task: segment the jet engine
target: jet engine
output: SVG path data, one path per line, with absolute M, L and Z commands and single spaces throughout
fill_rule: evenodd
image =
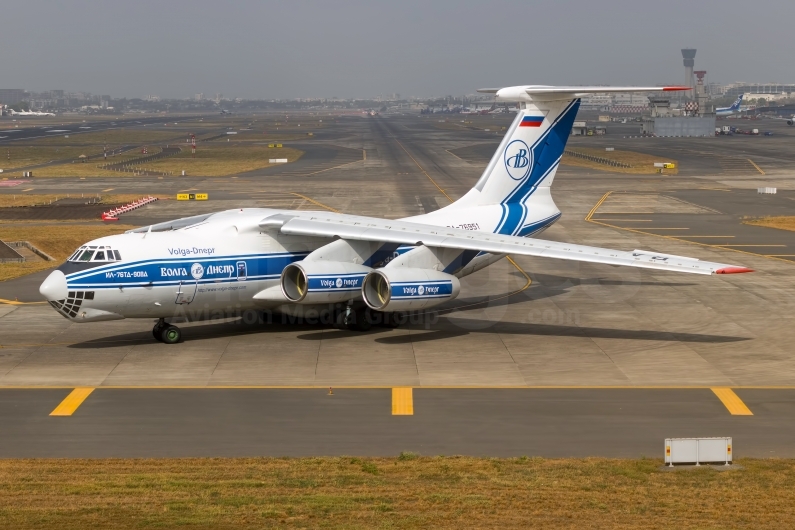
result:
M 446 273 L 430 269 L 397 267 L 393 268 L 386 267 L 381 269 L 371 271 L 365 278 L 362 293 L 365 302 L 371 309 L 390 312 L 401 311 L 411 311 L 435 306 L 457 297 L 460 291 L 460 282 L 456 277 Z
M 793 118 L 786 121 L 787 125 L 791 126 L 795 125 L 795 118 Z
M 281 290 L 285 297 L 292 302 L 305 304 L 345 302 L 360 296 L 364 277 L 373 269 L 366 266 L 352 263 L 318 260 L 308 261 L 304 260 L 289 265 L 284 268 L 280 280 Z

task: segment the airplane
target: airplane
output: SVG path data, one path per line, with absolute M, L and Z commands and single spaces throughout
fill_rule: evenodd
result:
M 183 333 L 174 323 L 244 315 L 250 310 L 317 318 L 341 328 L 365 331 L 374 323 L 394 327 L 404 322 L 409 312 L 431 308 L 456 298 L 461 291 L 460 279 L 490 265 L 511 254 L 709 275 L 753 272 L 744 267 L 643 250 L 622 251 L 534 238 L 562 217 L 551 196 L 551 187 L 583 95 L 594 93 L 684 90 L 688 87 L 562 87 L 529 85 L 481 90 L 493 94 L 498 102 L 520 103 L 520 109 L 483 174 L 468 193 L 450 205 L 430 213 L 396 220 L 321 211 L 304 211 L 263 208 L 240 208 L 163 222 L 96 239 L 81 246 L 42 282 L 40 293 L 63 316 L 73 322 L 95 322 L 131 318 L 157 319 L 152 331 L 154 339 L 169 344 L 180 342 Z
M 46 116 L 55 116 L 55 114 L 53 113 L 37 111 L 16 111 L 10 108 L 8 112 L 12 116 L 39 116 L 37 117 Z
M 743 94 L 740 94 L 733 104 L 729 107 L 716 108 L 715 112 L 716 116 L 729 116 L 740 112 L 745 110 L 741 108 L 742 98 L 743 100 Z

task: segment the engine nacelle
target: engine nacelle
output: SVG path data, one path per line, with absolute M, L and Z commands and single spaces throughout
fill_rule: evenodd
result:
M 364 278 L 373 269 L 366 266 L 352 263 L 321 260 L 305 261 L 291 263 L 283 269 L 280 281 L 281 291 L 289 301 L 303 304 L 344 302 L 360 296 Z
M 786 121 L 787 125 L 791 126 L 795 125 L 795 118 L 791 119 Z
M 362 293 L 365 303 L 371 308 L 378 311 L 411 311 L 435 306 L 457 297 L 460 291 L 460 282 L 456 277 L 446 273 L 430 269 L 396 267 L 392 268 L 388 267 L 371 271 L 365 278 Z

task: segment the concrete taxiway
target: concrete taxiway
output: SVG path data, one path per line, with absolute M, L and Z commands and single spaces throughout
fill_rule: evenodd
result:
M 726 435 L 742 437 L 750 455 L 785 455 L 793 434 L 781 425 L 792 424 L 795 375 L 793 289 L 791 233 L 740 224 L 743 216 L 786 212 L 795 188 L 785 156 L 764 156 L 768 138 L 742 138 L 747 154 L 763 171 L 714 170 L 692 175 L 681 152 L 698 142 L 699 151 L 719 159 L 727 143 L 712 139 L 650 139 L 655 148 L 680 158 L 679 176 L 629 175 L 562 167 L 552 190 L 564 217 L 541 237 L 629 250 L 638 248 L 748 266 L 755 274 L 703 277 L 529 258 L 501 262 L 463 280 L 461 298 L 396 330 L 376 329 L 360 335 L 318 324 L 251 318 L 184 325 L 184 343 L 168 347 L 152 340 L 150 321 L 122 321 L 91 325 L 72 325 L 44 304 L 0 304 L 0 382 L 5 424 L 15 426 L 0 448 L 0 455 L 54 456 L 71 455 L 393 454 L 405 449 L 428 453 L 654 456 L 665 436 Z M 231 179 L 35 179 L 33 193 L 113 189 L 115 193 L 198 191 L 211 194 L 208 202 L 161 201 L 121 220 L 125 223 L 141 224 L 239 206 L 320 209 L 394 218 L 432 211 L 463 195 L 476 180 L 500 139 L 498 127 L 462 128 L 413 115 L 341 119 L 336 134 L 318 145 L 358 156 L 318 154 L 311 171 L 285 167 Z M 0 283 L 0 299 L 35 302 L 37 277 Z M 413 418 L 394 418 L 390 412 L 391 388 L 413 388 Z M 77 387 L 95 389 L 65 418 L 48 416 Z M 731 389 L 752 415 L 736 414 L 712 389 Z M 639 139 L 608 138 L 626 149 L 646 149 Z M 92 434 L 103 440 L 119 440 L 118 452 L 87 441 Z M 74 440 L 74 444 L 32 443 L 36 437 Z M 756 187 L 778 186 L 775 198 L 756 194 Z M 300 389 L 233 389 L 243 386 L 305 387 Z M 140 445 L 126 445 L 137 425 Z M 528 387 L 581 387 L 553 390 Z

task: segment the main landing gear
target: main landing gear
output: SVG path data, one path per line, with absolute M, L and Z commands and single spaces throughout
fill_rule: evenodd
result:
M 352 331 L 366 331 L 370 330 L 372 326 L 378 326 L 392 328 L 397 328 L 406 321 L 406 316 L 401 313 L 390 313 L 374 311 L 366 307 L 349 307 L 345 310 L 338 313 L 335 321 L 337 329 L 346 329 Z
M 152 332 L 155 339 L 166 344 L 174 344 L 180 342 L 182 338 L 181 331 L 178 327 L 168 324 L 161 317 L 157 322 L 153 328 Z

